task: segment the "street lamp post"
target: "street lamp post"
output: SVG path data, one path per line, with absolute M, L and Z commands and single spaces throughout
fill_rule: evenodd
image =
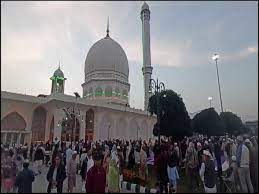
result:
M 154 89 L 155 95 L 157 99 L 157 119 L 158 135 L 158 142 L 160 146 L 160 105 L 159 96 L 158 94 L 163 91 L 165 90 L 165 86 L 163 82 L 160 82 L 160 84 L 157 78 L 156 82 L 154 79 L 150 79 L 149 92 L 150 93 L 152 93 L 152 89 Z M 165 95 L 164 96 L 165 98 Z
M 216 64 L 217 78 L 219 90 L 220 101 L 221 107 L 221 112 L 223 112 L 223 108 L 222 101 L 221 92 L 220 83 L 219 79 L 218 66 L 217 62 L 219 58 L 219 55 L 217 54 L 213 54 L 215 55 L 211 58 L 215 61 Z
M 209 102 L 210 106 L 211 109 L 211 105 L 212 97 L 208 97 Z
M 76 92 L 74 93 L 76 98 L 76 103 L 74 103 L 72 107 L 64 108 L 63 109 L 66 115 L 66 121 L 68 116 L 70 120 L 74 119 L 73 122 L 74 122 L 74 126 L 72 128 L 72 136 L 71 140 L 75 141 L 75 137 L 76 125 L 76 120 L 79 115 L 80 118 L 80 110 L 77 106 L 76 108 L 77 101 L 77 97 L 78 98 L 81 96 Z

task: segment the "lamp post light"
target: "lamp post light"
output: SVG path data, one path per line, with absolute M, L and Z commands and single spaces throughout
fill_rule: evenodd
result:
M 219 79 L 218 66 L 217 62 L 219 58 L 219 55 L 218 54 L 214 54 L 212 58 L 215 62 L 216 64 L 217 78 L 219 90 L 220 102 L 221 108 L 221 112 L 223 112 L 223 108 L 222 101 L 221 92 L 220 83 Z
M 158 135 L 158 142 L 160 146 L 160 107 L 159 96 L 158 94 L 163 91 L 165 90 L 165 86 L 163 82 L 160 82 L 160 84 L 157 78 L 156 82 L 154 79 L 150 79 L 149 89 L 149 93 L 152 93 L 152 88 L 154 91 L 155 95 L 157 99 L 157 119 Z M 166 97 L 165 93 L 163 96 L 164 97 Z
M 209 102 L 210 106 L 211 109 L 211 105 L 212 97 L 208 97 Z

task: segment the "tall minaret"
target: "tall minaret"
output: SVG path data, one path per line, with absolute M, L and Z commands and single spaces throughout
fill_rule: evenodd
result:
M 149 85 L 151 77 L 152 71 L 151 61 L 150 46 L 150 12 L 148 4 L 145 1 L 141 9 L 142 30 L 142 35 L 143 55 L 143 66 L 142 70 L 144 78 L 144 88 L 145 92 L 144 101 L 144 110 L 147 110 L 148 108 L 148 103 L 150 95 L 149 90 Z

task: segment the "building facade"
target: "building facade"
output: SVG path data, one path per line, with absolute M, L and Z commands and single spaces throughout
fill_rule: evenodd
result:
M 120 44 L 111 37 L 109 31 L 109 24 L 107 25 L 106 36 L 97 41 L 88 51 L 85 62 L 85 79 L 82 85 L 83 94 L 81 98 L 78 93 L 74 96 L 65 94 L 65 81 L 67 80 L 59 66 L 51 78 L 51 95 L 43 95 L 33 96 L 1 91 L 1 143 L 14 143 L 21 144 L 42 141 L 52 141 L 56 136 L 59 140 L 66 141 L 78 141 L 82 139 L 95 139 L 93 140 L 112 138 L 134 139 L 139 138 L 145 139 L 149 138 L 153 138 L 153 127 L 156 122 L 156 117 L 148 115 L 147 106 L 149 96 L 148 92 L 149 84 L 152 72 L 150 50 L 150 13 L 148 5 L 144 3 L 141 9 L 142 30 L 143 40 L 143 69 L 145 96 L 144 98 L 145 110 L 135 109 L 130 107 L 129 102 L 130 84 L 128 80 L 129 72 L 129 66 L 127 56 Z
M 73 135 L 75 141 L 82 139 L 92 139 L 96 140 L 100 139 L 115 138 L 133 139 L 140 138 L 145 139 L 152 138 L 152 130 L 157 118 L 149 116 L 147 112 L 120 105 L 104 103 L 86 102 L 83 98 L 77 99 L 73 96 L 62 94 L 52 94 L 44 98 L 1 91 L 1 143 L 15 143 L 20 144 L 41 141 L 52 141 L 56 136 L 59 140 L 68 141 L 73 140 Z M 66 126 L 61 124 L 66 116 L 63 107 L 72 107 L 74 106 L 80 110 L 80 114 L 76 119 L 76 125 Z M 72 134 L 72 128 L 74 129 Z

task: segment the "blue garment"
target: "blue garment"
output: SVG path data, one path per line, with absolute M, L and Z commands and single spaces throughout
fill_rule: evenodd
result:
M 237 149 L 236 162 L 237 160 L 237 166 L 240 167 L 241 160 L 242 148 L 243 144 L 240 144 Z
M 176 166 L 172 168 L 171 169 L 168 165 L 167 167 L 167 172 L 170 183 L 173 183 L 174 187 L 176 183 L 176 180 L 179 179 L 179 176 Z

